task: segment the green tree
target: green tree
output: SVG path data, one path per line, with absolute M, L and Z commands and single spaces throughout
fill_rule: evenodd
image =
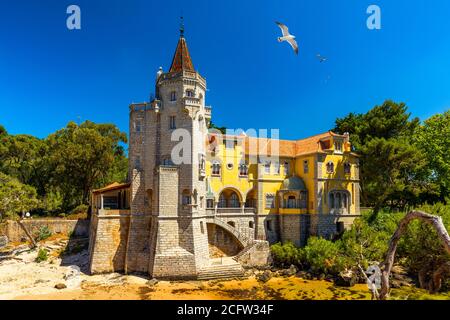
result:
M 37 196 L 36 190 L 32 187 L 21 183 L 16 179 L 8 176 L 0 172 L 0 213 L 2 217 L 10 217 L 14 218 L 18 214 L 23 214 L 24 212 L 32 210 L 38 207 L 40 203 L 39 202 L 36 196 Z
M 439 201 L 444 201 L 446 197 L 450 197 L 450 109 L 442 114 L 437 114 L 425 121 L 421 126 L 416 129 L 416 133 L 414 136 L 414 142 L 424 154 L 428 161 L 429 168 L 431 172 L 430 177 L 440 188 Z
M 0 138 L 1 138 L 7 135 L 8 134 L 4 126 L 0 125 Z
M 449 275 L 450 255 L 444 249 L 434 228 L 427 224 L 421 221 L 413 221 L 408 226 L 407 231 L 400 240 L 398 248 L 398 259 L 411 275 L 415 275 L 420 279 L 419 283 L 422 288 L 429 289 L 428 284 L 437 270 L 443 266 L 447 266 L 447 283 L 443 283 L 446 290 L 450 289 L 450 280 Z M 424 205 L 418 209 L 434 215 L 440 216 L 446 229 L 450 231 L 450 205 L 445 205 L 441 203 L 437 203 L 433 205 Z
M 430 173 L 426 157 L 414 146 L 412 138 L 419 125 L 419 118 L 412 119 L 407 111 L 407 106 L 403 103 L 396 103 L 388 99 L 381 106 L 376 106 L 364 114 L 357 114 L 351 113 L 346 117 L 336 120 L 334 131 L 342 134 L 346 132 L 350 132 L 353 150 L 361 155 L 361 183 L 363 203 L 368 206 L 374 206 L 376 215 L 383 206 L 402 209 L 409 205 L 413 205 L 421 201 L 425 194 L 431 194 L 437 190 L 431 179 L 429 179 Z
M 215 129 L 219 131 L 223 134 L 226 134 L 226 127 L 219 127 L 216 125 L 211 121 L 210 120 L 209 127 L 211 129 Z
M 122 132 L 113 124 L 97 124 L 87 121 L 79 125 L 71 122 L 64 128 L 51 135 L 47 138 L 49 150 L 49 166 L 53 172 L 53 180 L 60 188 L 64 200 L 63 207 L 67 210 L 75 207 L 80 204 L 88 204 L 90 192 L 97 185 L 107 177 L 116 163 L 116 157 L 124 157 L 123 152 L 123 147 L 119 144 L 127 142 L 126 134 Z
M 421 194 L 430 192 L 435 186 L 426 180 L 427 162 L 423 154 L 405 139 L 394 139 L 374 138 L 360 148 L 362 167 L 361 173 L 363 184 L 363 188 L 366 201 L 374 206 L 374 213 L 377 214 L 382 207 L 386 206 L 403 209 L 409 205 L 414 205 L 419 202 Z

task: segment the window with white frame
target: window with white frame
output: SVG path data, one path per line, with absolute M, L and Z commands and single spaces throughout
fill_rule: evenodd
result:
M 334 148 L 336 153 L 342 153 L 343 151 L 343 142 L 340 140 L 335 140 L 334 143 Z
M 270 161 L 266 161 L 264 164 L 264 170 L 265 174 L 270 174 L 271 172 L 271 163 Z
M 276 175 L 279 175 L 280 173 L 280 163 L 278 162 L 274 162 L 274 171 Z
M 266 209 L 270 209 L 275 207 L 275 196 L 272 194 L 266 194 L 265 197 L 265 207 Z
M 308 160 L 304 160 L 303 163 L 303 170 L 304 174 L 307 174 L 309 171 L 309 162 Z
M 217 176 L 219 176 L 221 173 L 221 164 L 217 161 L 212 164 L 212 175 Z
M 242 162 L 239 167 L 239 175 L 242 176 L 248 176 L 248 165 L 246 163 Z
M 349 206 L 349 194 L 347 191 L 343 190 L 338 190 L 334 191 L 329 192 L 329 206 L 331 210 L 344 210 L 345 213 L 348 210 Z
M 334 173 L 334 163 L 331 161 L 329 161 L 326 165 L 326 167 L 327 173 L 332 174 L 330 173 Z

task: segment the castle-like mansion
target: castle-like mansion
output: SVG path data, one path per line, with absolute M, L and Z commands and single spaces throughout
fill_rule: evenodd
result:
M 243 266 L 268 263 L 268 243 L 291 241 L 300 246 L 305 244 L 309 236 L 314 235 L 330 238 L 344 230 L 359 214 L 359 180 L 358 157 L 352 153 L 348 134 L 340 135 L 330 132 L 295 141 L 251 137 L 245 134 L 224 135 L 208 132 L 211 118 L 211 108 L 205 105 L 207 82 L 194 68 L 185 39 L 182 32 L 169 71 L 159 70 L 156 77 L 155 98 L 148 102 L 130 105 L 129 183 L 123 184 L 116 183 L 93 192 L 90 246 L 90 269 L 92 273 L 117 271 L 146 273 L 157 278 L 189 278 L 204 279 L 241 274 Z M 175 132 L 189 133 L 190 139 L 182 141 L 189 146 L 180 153 L 187 161 L 177 163 L 172 156 L 180 142 Z

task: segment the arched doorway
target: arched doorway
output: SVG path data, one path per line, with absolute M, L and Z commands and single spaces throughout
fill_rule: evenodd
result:
M 230 232 L 224 228 L 214 223 L 207 223 L 207 227 L 209 248 L 209 253 L 211 258 L 228 257 L 236 256 L 244 247 L 236 237 Z

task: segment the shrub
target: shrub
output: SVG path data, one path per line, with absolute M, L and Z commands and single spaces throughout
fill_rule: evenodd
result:
M 48 226 L 42 226 L 37 233 L 37 234 L 35 238 L 36 241 L 42 241 L 48 238 L 52 235 L 52 233 L 49 229 Z
M 308 241 L 307 245 L 304 249 L 303 248 L 306 262 L 309 266 L 312 272 L 316 273 L 335 274 L 343 270 L 344 268 L 344 261 L 343 257 L 339 256 L 339 245 L 331 241 L 326 240 L 322 238 L 315 237 L 311 237 Z
M 35 262 L 40 263 L 48 260 L 48 251 L 46 249 L 40 248 L 37 256 L 35 260 Z
M 351 228 L 344 233 L 338 243 L 340 252 L 346 259 L 349 265 L 355 267 L 359 264 L 364 268 L 368 268 L 368 265 L 374 262 L 381 262 L 387 249 L 390 234 L 386 232 L 378 231 L 367 223 L 364 219 L 356 219 Z
M 70 213 L 73 214 L 82 214 L 87 213 L 88 209 L 88 206 L 84 204 L 81 204 L 79 205 L 73 209 Z
M 300 266 L 302 265 L 303 257 L 303 251 L 301 248 L 297 248 L 292 242 L 288 242 L 284 244 L 278 243 L 271 246 L 271 250 L 273 259 L 275 265 L 282 267 L 287 267 L 291 265 L 295 265 Z

